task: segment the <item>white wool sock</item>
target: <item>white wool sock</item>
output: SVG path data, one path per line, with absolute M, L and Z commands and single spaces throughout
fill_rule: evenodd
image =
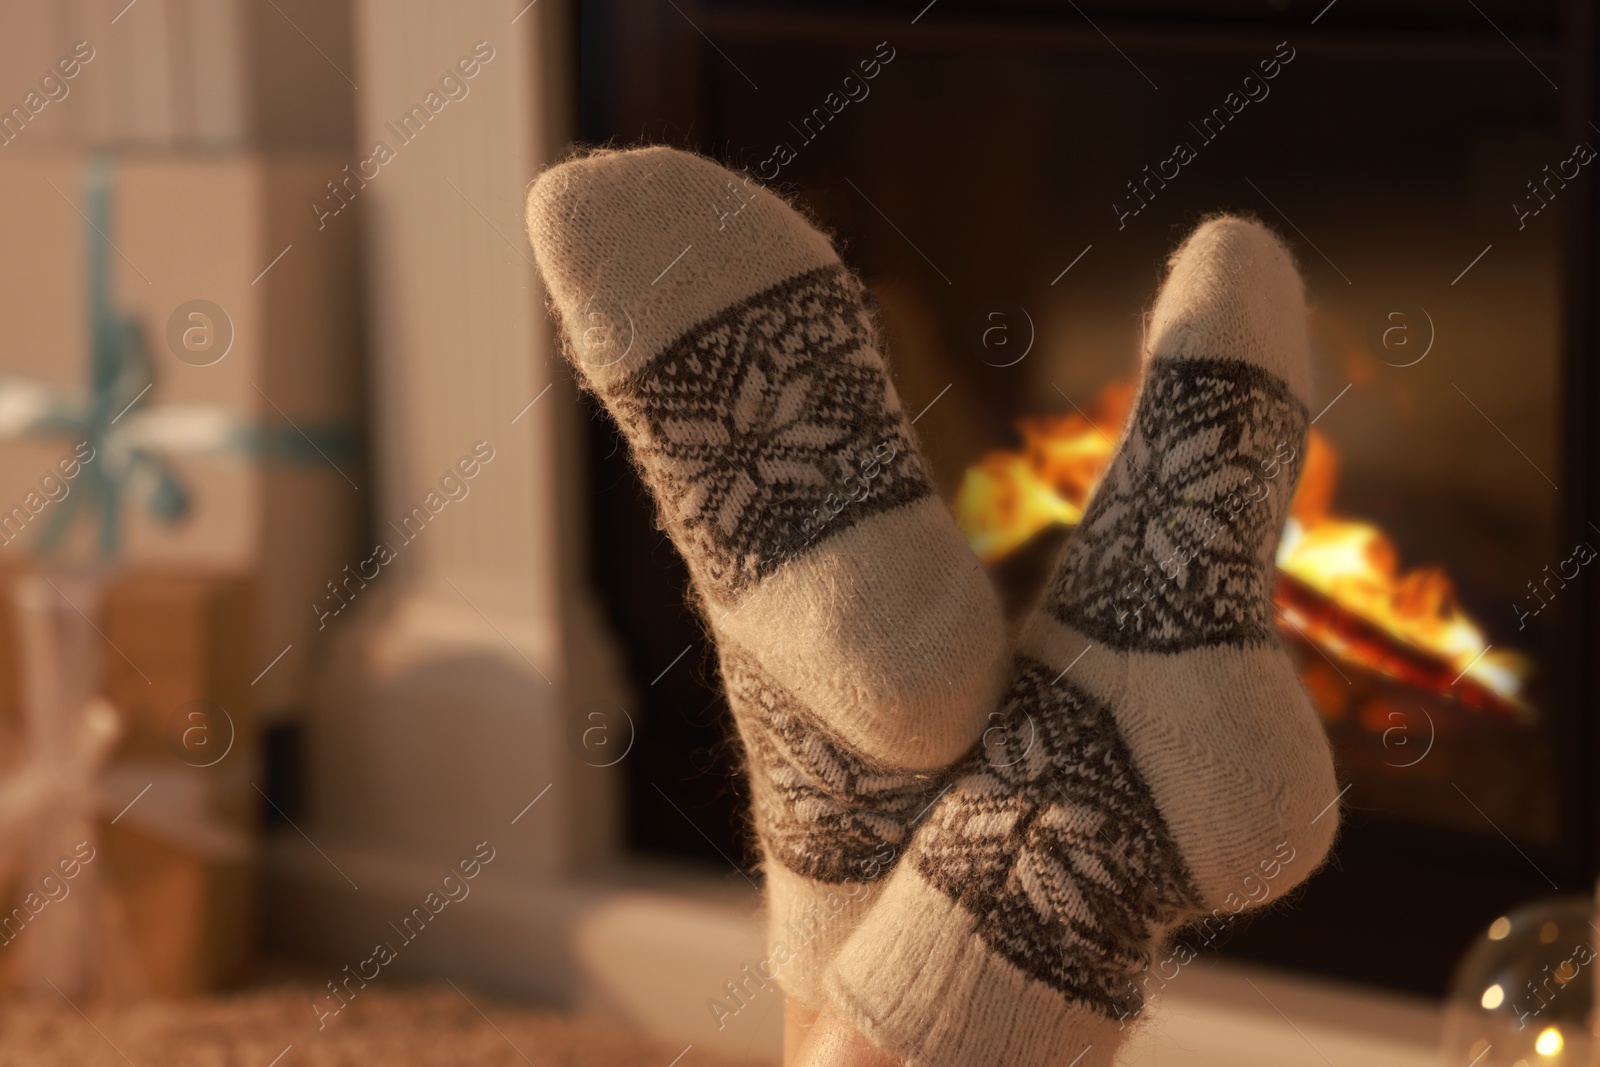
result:
M 766 863 L 773 956 L 766 970 L 803 1001 L 819 1002 L 815 981 L 908 837 L 908 823 L 929 802 L 929 781 L 975 741 L 1002 682 L 1005 634 L 997 599 L 932 485 L 879 353 L 859 285 L 824 238 L 783 200 L 700 157 L 665 148 L 588 154 L 547 171 L 531 186 L 526 209 L 530 237 L 575 367 L 620 425 L 658 505 L 660 522 L 685 558 L 720 655 L 725 684 L 749 762 L 756 825 Z
M 1336 790 L 1326 736 L 1274 628 L 1274 553 L 1305 450 L 1309 369 L 1302 285 L 1286 249 L 1259 224 L 1220 217 L 1203 224 L 1175 254 L 1147 328 L 1144 381 L 1120 450 L 1021 638 L 996 732 L 952 769 L 952 785 L 926 818 L 872 911 L 843 948 L 825 982 L 830 996 L 871 1039 L 915 1066 L 1108 1064 L 1142 1007 L 1156 952 L 1175 927 L 1205 915 L 1210 927 L 1287 892 L 1322 862 L 1337 827 Z

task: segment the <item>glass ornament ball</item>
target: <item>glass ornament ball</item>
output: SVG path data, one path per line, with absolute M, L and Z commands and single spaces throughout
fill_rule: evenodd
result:
M 1464 1067 L 1595 1067 L 1593 1028 L 1597 926 L 1593 900 L 1574 895 L 1540 899 L 1496 918 L 1475 940 L 1456 967 L 1445 1009 L 1441 1063 Z

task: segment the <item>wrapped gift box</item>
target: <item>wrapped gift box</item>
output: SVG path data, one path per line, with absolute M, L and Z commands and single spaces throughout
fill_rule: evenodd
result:
M 315 616 L 310 606 L 352 556 L 363 473 L 355 456 L 327 446 L 329 429 L 354 442 L 360 395 L 355 212 L 345 211 L 320 229 L 310 203 L 329 195 L 325 183 L 342 178 L 342 159 L 129 153 L 112 160 L 105 238 L 90 228 L 86 184 L 91 158 L 74 152 L 0 157 L 0 246 L 14 251 L 0 260 L 0 375 L 82 401 L 89 387 L 88 254 L 92 243 L 105 240 L 111 304 L 138 323 L 153 368 L 154 384 L 124 418 L 197 411 L 224 414 L 260 430 L 262 445 L 230 455 L 173 455 L 170 461 L 191 502 L 188 516 L 167 526 L 141 500 L 148 487 L 131 486 L 121 509 L 120 557 L 127 565 L 252 575 L 259 583 L 249 661 L 259 672 L 290 644 L 295 648 L 260 681 L 256 695 L 264 716 L 277 716 L 305 701 Z M 77 445 L 68 436 L 0 439 L 0 516 L 13 513 L 31 494 L 45 506 L 21 533 L 0 525 L 0 561 L 18 561 L 59 502 L 48 499 L 49 481 Z M 205 320 L 191 339 L 232 328 L 227 353 L 208 365 L 192 351 L 179 354 L 194 300 L 220 307 L 226 322 Z M 73 554 L 90 552 L 94 521 L 77 522 Z M 155 424 L 168 437 L 187 432 L 180 419 Z M 64 483 L 66 493 L 82 492 L 81 479 Z
M 227 985 L 246 970 L 255 938 L 253 850 L 261 797 L 252 790 L 261 718 L 291 714 L 307 697 L 318 601 L 354 554 L 362 473 L 356 453 L 330 442 L 356 439 L 359 397 L 355 212 L 344 212 L 322 229 L 310 205 L 340 173 L 343 160 L 131 153 L 107 161 L 78 154 L 0 154 L 0 248 L 0 364 L 0 570 L 102 565 L 110 576 L 90 610 L 100 631 L 101 693 L 116 707 L 122 736 L 95 781 L 97 856 L 92 868 L 107 910 L 99 921 L 120 945 L 97 979 L 104 991 L 188 994 Z M 166 465 L 158 477 L 149 465 L 122 489 L 109 538 L 91 478 L 119 458 L 85 454 L 76 431 L 52 433 L 27 411 L 62 411 L 57 429 L 89 409 L 95 338 L 105 339 L 109 315 L 91 323 L 91 267 L 98 260 L 111 314 L 136 324 L 153 379 L 109 427 L 127 443 L 153 445 Z M 31 743 L 20 684 L 31 664 L 20 648 L 10 599 L 0 605 L 0 773 L 27 765 Z M 225 757 L 209 766 L 174 748 L 174 719 L 194 702 L 226 710 L 233 739 Z M 17 944 L 0 947 L 0 979 L 35 947 L 91 913 L 86 889 L 75 906 L 59 905 Z M 24 895 L 39 876 L 0 855 L 0 896 Z M 53 555 L 36 559 L 31 549 L 59 516 L 71 518 Z M 189 503 L 179 522 L 161 521 L 176 485 Z M 198 323 L 201 341 L 228 336 L 227 346 L 191 346 Z M 93 174 L 106 194 L 89 195 Z M 207 449 L 185 448 L 199 434 Z
M 98 607 L 88 604 L 103 639 L 95 650 L 103 667 L 100 688 L 117 709 L 123 731 L 98 779 L 99 815 L 93 824 L 98 901 L 71 905 L 95 910 L 96 933 L 115 943 L 88 988 L 97 994 L 186 996 L 235 985 L 249 975 L 256 939 L 255 857 L 260 798 L 251 787 L 258 753 L 245 649 L 252 620 L 252 582 L 238 578 L 134 571 L 109 579 Z M 31 739 L 22 709 L 24 680 L 30 665 L 19 653 L 20 620 L 10 591 L 20 571 L 0 577 L 0 696 L 0 776 L 13 774 L 27 763 Z M 0 872 L 11 866 L 12 885 L 0 878 L 0 900 L 7 915 L 47 872 L 39 864 L 0 854 Z M 13 943 L 0 945 L 0 988 L 19 988 L 28 981 L 26 952 L 41 936 L 24 928 Z M 204 718 L 192 718 L 185 709 L 204 707 Z M 57 922 L 47 908 L 40 921 Z

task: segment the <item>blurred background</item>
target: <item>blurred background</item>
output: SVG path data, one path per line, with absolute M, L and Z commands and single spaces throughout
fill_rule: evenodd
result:
M 1286 908 L 1230 927 L 1170 989 L 1128 1063 L 1431 1063 L 1442 1037 L 1478 1063 L 1587 1063 L 1588 975 L 1564 945 L 1597 875 L 1596 640 L 1600 641 L 1595 347 L 1595 15 L 1583 0 L 1040 0 L 841 3 L 761 0 L 3 0 L 0 31 L 0 886 L 0 984 L 21 1011 L 179 999 L 193 1013 L 268 988 L 317 1036 L 391 992 L 439 988 L 452 1026 L 528 1018 L 599 1021 L 693 1061 L 775 1062 L 782 995 L 746 968 L 762 958 L 756 865 L 713 651 L 684 599 L 687 581 L 612 424 L 563 366 L 520 218 L 526 182 L 576 145 L 665 143 L 704 152 L 801 203 L 873 290 L 896 383 L 951 507 L 1013 612 L 1025 610 L 1110 456 L 1137 379 L 1139 328 L 1171 248 L 1208 212 L 1250 212 L 1286 236 L 1308 282 L 1317 359 L 1311 452 L 1279 561 L 1280 626 L 1335 743 L 1347 820 L 1334 862 Z

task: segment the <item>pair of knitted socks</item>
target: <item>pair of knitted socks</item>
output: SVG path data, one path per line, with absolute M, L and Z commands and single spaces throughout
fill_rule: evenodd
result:
M 1171 930 L 1206 913 L 1275 899 L 1321 863 L 1337 825 L 1330 754 L 1318 720 L 1275 633 L 1271 595 L 1274 553 L 1305 447 L 1309 372 L 1301 283 L 1285 248 L 1260 225 L 1224 217 L 1207 222 L 1176 252 L 1147 327 L 1144 383 L 1116 459 L 1013 649 L 989 584 L 935 492 L 881 357 L 859 285 L 824 238 L 781 199 L 692 154 L 654 148 L 584 155 L 545 172 L 528 193 L 529 234 L 574 367 L 616 419 L 656 500 L 661 524 L 685 558 L 713 637 L 745 753 L 768 893 L 772 973 L 801 1004 L 839 1009 L 874 1042 L 911 1065 L 1107 1063 L 1144 1001 L 1140 978 Z

